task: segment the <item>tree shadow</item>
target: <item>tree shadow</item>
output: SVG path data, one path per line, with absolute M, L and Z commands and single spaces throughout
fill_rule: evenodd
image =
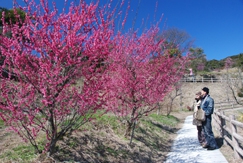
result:
M 170 127 L 160 123 L 154 122 L 152 120 L 148 120 L 149 126 L 145 127 L 142 125 L 137 125 L 134 137 L 133 138 L 133 142 L 129 144 L 130 137 L 124 137 L 120 135 L 115 134 L 113 130 L 104 126 L 96 129 L 92 129 L 89 131 L 77 131 L 73 134 L 64 138 L 58 145 L 59 146 L 58 151 L 53 157 L 56 161 L 61 162 L 69 161 L 74 162 L 91 163 L 104 163 L 121 162 L 119 163 L 128 162 L 151 163 L 164 162 L 166 158 L 166 153 L 170 152 L 172 143 L 173 143 L 173 138 L 167 139 L 165 141 L 165 137 L 169 136 L 177 132 L 179 128 Z M 150 129 L 151 126 L 154 129 Z M 156 132 L 152 131 L 156 130 Z
M 180 128 L 172 127 L 165 125 L 152 121 L 151 122 L 152 124 L 157 127 L 161 129 L 162 130 L 164 130 L 171 133 L 176 133 L 179 129 Z M 179 121 L 178 118 L 177 121 Z
M 155 150 L 159 148 L 162 150 L 169 150 L 170 146 L 163 145 L 162 143 L 159 143 L 159 138 L 149 136 L 149 137 L 143 140 L 143 136 L 140 136 L 133 138 L 137 141 L 144 143 L 149 150 L 144 150 L 143 148 L 139 148 L 136 143 L 132 143 L 130 146 L 128 142 L 125 143 L 118 139 L 114 139 L 108 137 L 104 136 L 105 137 L 97 137 L 97 135 L 86 134 L 82 134 L 77 137 L 72 137 L 72 136 L 68 139 L 63 140 L 63 142 L 60 146 L 59 151 L 55 154 L 54 159 L 60 162 L 70 161 L 86 163 L 98 163 L 127 162 L 152 163 L 156 163 L 155 158 L 158 159 L 163 158 L 163 156 L 158 154 L 153 154 L 158 150 Z M 158 144 L 155 143 L 158 142 Z

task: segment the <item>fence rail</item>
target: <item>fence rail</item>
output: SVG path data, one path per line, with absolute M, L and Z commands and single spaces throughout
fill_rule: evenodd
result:
M 215 77 L 207 78 L 203 77 L 199 78 L 191 77 L 184 77 L 180 80 L 183 82 L 212 82 L 210 83 L 222 82 L 220 83 L 225 82 L 229 80 L 232 81 L 237 81 L 241 79 L 235 78 L 228 78 L 230 79 L 222 78 L 213 78 Z
M 243 104 L 236 103 L 235 101 L 227 101 L 223 102 L 215 103 L 215 105 L 216 105 L 218 110 L 227 110 L 231 109 L 242 108 L 243 106 Z
M 224 144 L 229 145 L 233 148 L 234 154 L 234 158 L 238 160 L 243 160 L 243 150 L 241 144 L 242 142 L 243 144 L 243 138 L 238 131 L 237 128 L 239 129 L 239 128 L 243 129 L 243 123 L 236 121 L 235 115 L 230 115 L 228 118 L 225 114 L 225 112 L 226 111 L 218 109 L 220 110 L 214 112 L 213 117 L 216 123 L 215 124 L 216 129 L 218 130 L 221 137 L 224 138 Z

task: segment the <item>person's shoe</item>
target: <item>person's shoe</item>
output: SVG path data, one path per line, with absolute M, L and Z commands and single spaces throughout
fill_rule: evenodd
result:
M 205 143 L 203 143 L 202 146 L 203 148 L 207 148 L 209 146 Z
M 214 150 L 218 148 L 215 147 L 208 147 L 207 150 Z

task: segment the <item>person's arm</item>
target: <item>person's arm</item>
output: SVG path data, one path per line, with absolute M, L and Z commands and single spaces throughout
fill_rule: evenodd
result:
M 194 109 L 195 102 L 193 102 L 191 106 L 187 106 L 187 108 L 189 111 L 193 111 Z

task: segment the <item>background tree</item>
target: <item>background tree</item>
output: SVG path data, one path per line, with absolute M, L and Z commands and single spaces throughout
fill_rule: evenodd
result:
M 235 59 L 235 66 L 241 69 L 242 71 L 243 67 L 243 53 L 240 53 L 237 58 L 234 59 L 233 57 L 234 61 Z
M 198 71 L 201 71 L 205 69 L 205 65 L 207 61 L 206 59 L 206 55 L 204 54 L 204 50 L 201 48 L 191 48 L 189 49 L 190 55 L 190 59 L 191 59 L 190 63 L 190 67 L 191 67 L 195 75 Z
M 229 75 L 229 71 L 228 70 L 233 64 L 232 59 L 230 58 L 226 58 L 225 61 L 225 66 L 224 66 L 227 71 L 227 74 L 226 72 L 227 79 L 226 79 L 228 87 L 227 88 L 226 91 L 228 101 L 229 101 L 229 97 L 228 86 L 230 88 L 232 89 L 230 90 L 233 90 L 231 86 L 230 87 L 230 83 L 229 79 L 230 81 Z
M 0 33 L 2 33 L 3 25 L 3 20 L 5 23 L 14 24 L 18 23 L 20 27 L 23 21 L 24 23 L 25 16 L 25 12 L 22 10 L 18 8 L 14 9 L 8 9 L 1 7 L 0 8 Z M 9 35 L 11 35 L 11 31 L 10 33 L 6 33 Z M 4 18 L 4 20 L 1 19 Z
M 173 109 L 174 102 L 177 97 L 181 97 L 182 95 L 181 89 L 182 85 L 182 82 L 179 81 L 179 82 L 173 84 L 173 86 L 172 91 L 167 94 L 164 101 L 163 100 L 162 104 L 166 109 L 166 115 L 169 116 Z M 165 100 L 166 102 L 166 103 L 164 102 Z
M 222 61 L 214 60 L 210 60 L 206 62 L 205 69 L 203 70 L 210 72 L 211 71 L 220 70 L 224 68 L 224 62 Z
M 237 66 L 238 72 L 238 77 L 241 82 L 240 82 L 238 90 L 238 96 L 243 97 L 243 79 L 242 75 L 243 65 L 243 53 L 240 53 L 237 58 L 235 62 L 234 61 L 236 68 Z
M 183 54 L 188 51 L 193 44 L 194 41 L 191 38 L 189 34 L 185 31 L 175 28 L 170 28 L 168 29 L 163 31 L 162 33 L 158 34 L 157 39 L 164 39 L 164 44 L 163 42 L 162 50 L 166 52 L 164 53 L 168 53 L 168 55 L 173 56 L 179 56 Z

